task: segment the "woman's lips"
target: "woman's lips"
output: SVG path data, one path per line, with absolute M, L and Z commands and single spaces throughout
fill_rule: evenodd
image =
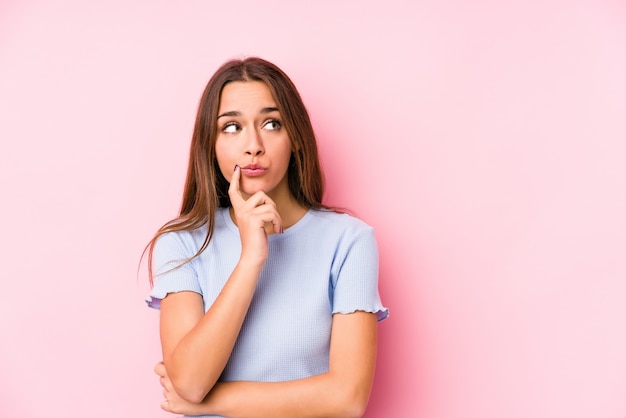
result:
M 264 174 L 266 170 L 264 167 L 256 165 L 249 165 L 241 168 L 243 174 L 247 176 L 252 177 L 260 176 Z

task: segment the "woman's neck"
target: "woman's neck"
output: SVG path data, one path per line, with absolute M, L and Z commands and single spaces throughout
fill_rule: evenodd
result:
M 288 204 L 278 205 L 277 203 L 277 209 L 281 217 L 283 224 L 283 228 L 286 229 L 294 225 L 307 213 L 308 209 L 292 198 Z

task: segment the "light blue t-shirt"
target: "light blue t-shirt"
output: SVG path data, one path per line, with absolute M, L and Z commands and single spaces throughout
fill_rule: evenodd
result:
M 379 322 L 388 316 L 388 310 L 382 305 L 378 290 L 378 250 L 373 229 L 362 221 L 347 214 L 310 209 L 300 221 L 280 234 L 269 235 L 269 254 L 257 283 L 257 288 L 230 358 L 221 376 L 220 381 L 260 381 L 264 382 L 292 380 L 328 372 L 330 337 L 333 313 L 345 314 L 360 311 L 376 313 Z M 202 295 L 205 311 L 209 309 L 232 272 L 240 256 L 241 244 L 238 228 L 231 219 L 227 208 L 218 208 L 214 233 L 208 246 L 199 257 L 177 268 L 180 263 L 196 254 L 206 237 L 207 225 L 192 231 L 167 233 L 157 240 L 153 255 L 155 278 L 154 288 L 147 300 L 149 306 L 158 309 L 161 301 L 167 294 L 182 291 L 193 291 Z

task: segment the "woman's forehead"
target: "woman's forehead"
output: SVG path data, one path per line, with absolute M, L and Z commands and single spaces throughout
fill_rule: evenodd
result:
M 225 85 L 221 92 L 219 110 L 219 114 L 227 112 L 252 113 L 258 113 L 260 110 L 270 108 L 277 108 L 277 104 L 268 86 L 264 83 L 260 81 L 235 81 Z

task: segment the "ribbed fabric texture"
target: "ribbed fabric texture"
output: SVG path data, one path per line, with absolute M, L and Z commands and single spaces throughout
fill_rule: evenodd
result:
M 310 210 L 297 224 L 279 234 L 269 236 L 270 252 L 258 282 L 256 291 L 239 336 L 221 380 L 278 381 L 292 380 L 326 372 L 328 368 L 330 334 L 333 313 L 347 314 L 358 310 L 376 313 L 379 321 L 388 317 L 388 310 L 382 305 L 378 291 L 378 249 L 372 228 L 350 215 L 324 211 Z M 175 269 L 182 261 L 194 255 L 200 247 L 206 235 L 206 226 L 190 232 L 168 233 L 157 241 L 153 256 L 156 275 L 155 285 L 147 301 L 148 305 L 158 309 L 162 298 L 171 292 L 194 291 L 203 296 L 205 311 L 211 306 L 235 266 L 241 251 L 239 233 L 226 208 L 217 211 L 214 235 L 208 247 L 201 256 Z

